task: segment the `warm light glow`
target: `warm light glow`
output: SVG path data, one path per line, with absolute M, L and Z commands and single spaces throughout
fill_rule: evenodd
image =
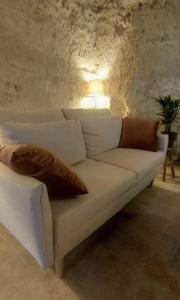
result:
M 95 96 L 104 95 L 104 89 L 103 82 L 99 80 L 91 80 L 88 84 L 88 96 Z
M 88 71 L 87 69 L 83 68 L 82 69 L 82 73 L 84 80 L 88 82 L 94 80 L 106 80 L 108 76 L 108 72 L 109 73 L 107 68 L 101 69 L 102 70 L 92 71 Z
M 81 107 L 84 108 L 108 108 L 109 110 L 110 106 L 110 98 L 106 96 L 102 95 L 103 96 L 93 96 L 95 97 L 90 96 L 84 97 L 81 102 Z
M 127 117 L 129 114 L 129 108 L 125 102 L 125 110 L 124 117 Z
M 84 108 L 110 108 L 110 98 L 104 95 L 104 88 L 103 81 L 99 80 L 92 80 L 88 82 L 88 87 L 87 85 L 88 90 L 87 93 L 87 97 L 84 97 L 81 102 L 81 106 Z
M 109 110 L 110 106 L 110 98 L 106 96 L 100 96 L 96 98 L 95 107 L 96 108 L 108 108 Z
M 96 79 L 103 80 L 107 79 L 108 75 L 108 73 L 109 73 L 107 69 L 104 69 L 100 70 L 97 72 Z

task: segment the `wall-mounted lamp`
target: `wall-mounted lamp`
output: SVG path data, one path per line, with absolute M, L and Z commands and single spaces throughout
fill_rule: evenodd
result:
M 95 79 L 90 81 L 87 84 L 87 97 L 85 97 L 82 101 L 82 106 L 86 108 L 109 108 L 110 106 L 110 98 L 104 95 L 104 85 L 103 81 Z
M 101 96 L 104 95 L 104 86 L 102 81 L 100 80 L 92 80 L 88 82 L 88 96 L 93 97 Z

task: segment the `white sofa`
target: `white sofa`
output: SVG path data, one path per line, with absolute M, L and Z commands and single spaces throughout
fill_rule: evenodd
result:
M 81 177 L 87 186 L 89 191 L 88 195 L 82 195 L 74 198 L 61 200 L 53 199 L 49 199 L 46 187 L 44 184 L 31 177 L 27 177 L 17 174 L 1 163 L 0 166 L 0 221 L 20 242 L 32 255 L 36 260 L 40 266 L 45 268 L 54 266 L 58 276 L 62 276 L 63 262 L 63 258 L 67 254 L 75 247 L 116 213 L 134 197 L 148 185 L 152 182 L 161 169 L 163 164 L 167 147 L 167 137 L 164 135 L 159 135 L 159 152 L 153 152 L 141 150 L 118 148 L 117 137 L 121 130 L 121 126 L 117 118 L 114 118 L 113 127 L 109 128 L 107 121 L 102 127 L 98 124 L 101 123 L 103 118 L 111 115 L 109 110 L 105 109 L 90 110 L 76 109 L 63 109 L 57 112 L 25 113 L 16 113 L 0 111 L 0 118 L 1 122 L 18 122 L 39 123 L 55 121 L 74 120 L 80 120 L 84 137 L 85 146 L 87 149 L 87 158 L 81 162 L 72 165 L 73 170 Z M 66 136 L 61 135 L 61 139 L 66 139 Z M 106 141 L 106 135 L 108 135 L 108 141 Z M 113 132 L 114 140 L 111 137 Z

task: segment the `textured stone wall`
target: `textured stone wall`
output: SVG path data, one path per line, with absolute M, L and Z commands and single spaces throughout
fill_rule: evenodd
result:
M 157 106 L 152 99 L 152 96 L 170 94 L 180 97 L 180 7 L 179 0 L 67 0 L 0 0 L 0 107 L 18 110 L 37 110 L 51 108 L 59 108 L 63 106 L 79 106 L 81 100 L 86 94 L 86 86 L 85 79 L 94 78 L 105 79 L 106 93 L 111 96 L 111 109 L 115 112 L 154 116 L 157 110 Z M 177 121 L 175 127 L 179 126 Z
M 1 79 L 0 84 L 0 103 L 1 107 L 24 110 L 43 109 L 48 107 L 77 106 L 86 92 L 84 79 L 93 76 L 102 78 L 111 76 L 112 69 L 121 53 L 121 48 L 126 48 L 126 40 L 121 36 L 126 36 L 126 32 L 131 31 L 129 12 L 129 8 L 124 8 L 123 4 L 119 1 L 103 0 L 50 0 L 0 0 L 0 75 Z M 123 69 L 127 68 L 124 64 Z
M 138 54 L 134 79 L 131 86 L 127 92 L 126 98 L 130 113 L 154 117 L 159 107 L 154 101 L 153 96 L 167 95 L 171 94 L 172 96 L 180 98 L 180 1 L 169 0 L 171 1 L 153 1 L 152 4 L 139 4 L 138 9 L 132 11 L 133 15 L 134 37 L 138 43 Z M 173 129 L 179 132 L 178 143 L 178 150 L 180 154 L 180 113 L 179 116 L 174 123 Z
M 179 57 L 180 51 L 180 2 L 170 0 L 172 1 L 164 1 L 162 5 L 157 5 L 158 1 L 154 1 L 154 5 L 141 5 L 138 10 L 134 11 L 133 16 L 133 25 L 135 29 L 134 34 L 138 43 L 138 60 L 136 64 L 136 70 L 134 80 L 130 90 L 128 90 L 128 99 L 130 110 L 135 112 L 139 112 L 143 114 L 154 115 L 156 108 L 151 98 L 153 96 L 164 95 L 171 94 L 176 97 L 180 96 L 180 61 Z M 135 105 L 139 99 L 140 106 Z

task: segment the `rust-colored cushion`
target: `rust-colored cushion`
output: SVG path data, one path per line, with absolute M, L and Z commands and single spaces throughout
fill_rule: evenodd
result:
M 0 161 L 8 166 L 16 172 L 20 174 L 25 175 L 31 176 L 46 184 L 49 194 L 55 196 L 69 196 L 88 193 L 87 188 L 83 182 L 76 173 L 71 170 L 66 164 L 57 158 L 52 154 L 50 152 L 38 147 L 32 145 L 12 144 L 4 147 L 0 150 Z
M 140 149 L 152 151 L 157 151 L 157 133 L 158 129 L 159 121 L 155 120 L 150 120 L 139 118 L 135 118 L 125 117 L 123 120 L 123 125 L 121 138 L 119 147 L 130 148 Z

